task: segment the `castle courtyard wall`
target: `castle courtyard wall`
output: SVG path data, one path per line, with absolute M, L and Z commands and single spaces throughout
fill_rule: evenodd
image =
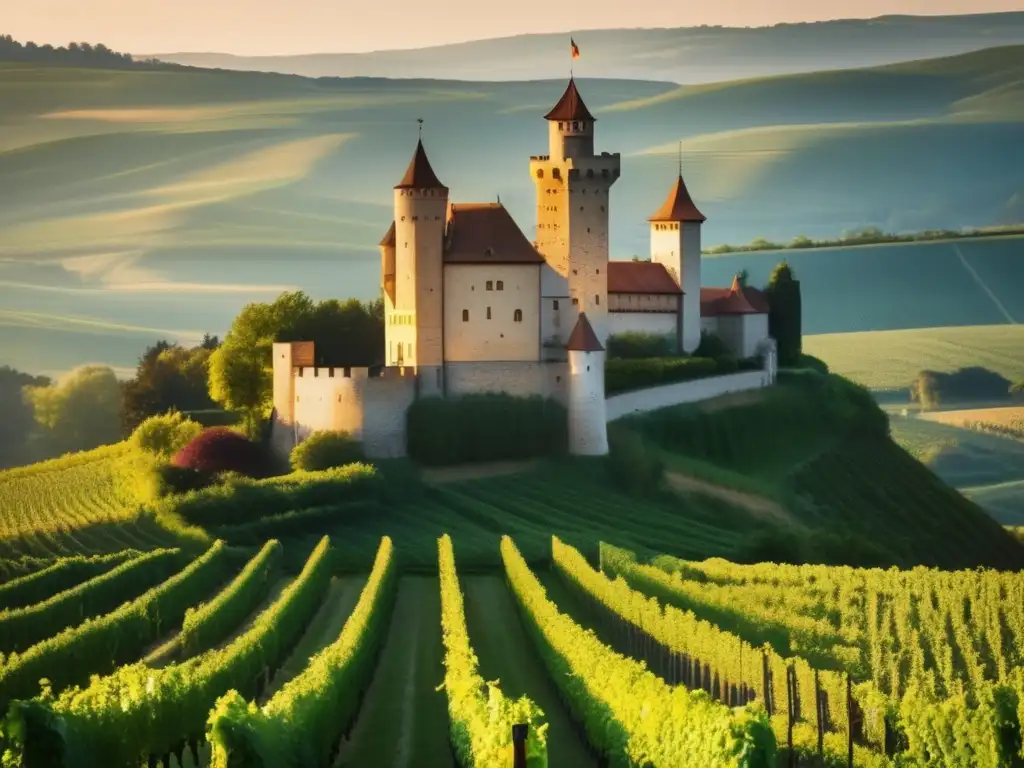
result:
M 613 312 L 609 312 L 610 330 L 612 335 L 627 333 L 637 333 L 654 334 L 671 338 L 674 345 L 678 336 L 677 329 L 678 315 L 674 313 L 656 312 Z

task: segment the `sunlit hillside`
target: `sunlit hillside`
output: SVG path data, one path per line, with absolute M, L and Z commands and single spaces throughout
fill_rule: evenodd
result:
M 162 336 L 190 341 L 207 332 L 223 332 L 242 304 L 297 286 L 317 297 L 374 297 L 380 288 L 376 245 L 390 220 L 391 188 L 407 164 L 421 117 L 431 161 L 457 201 L 502 200 L 529 235 L 534 230 L 534 190 L 526 168 L 527 156 L 547 151 L 543 115 L 564 88 L 564 81 L 481 83 L 411 80 L 316 80 L 256 73 L 189 71 L 106 71 L 6 65 L 0 76 L 0 342 L 12 366 L 54 373 L 91 360 L 131 367 L 145 345 Z M 1016 149 L 1022 123 L 1019 89 L 1024 48 L 1008 48 L 934 61 L 852 72 L 820 73 L 679 89 L 667 83 L 580 80 L 581 91 L 598 118 L 598 148 L 623 153 L 623 176 L 612 192 L 612 255 L 618 259 L 648 252 L 647 217 L 661 202 L 675 173 L 680 138 L 687 183 L 708 218 L 704 243 L 745 242 L 759 236 L 785 241 L 797 234 L 835 236 L 845 229 L 871 225 L 894 231 L 984 225 L 1024 219 L 1024 159 Z M 887 249 L 800 254 L 797 266 L 810 294 L 804 330 L 811 333 L 1006 321 L 984 298 L 953 320 L 934 319 L 957 306 L 920 288 L 969 262 L 1018 318 L 1020 270 L 1005 271 L 1018 246 L 971 241 L 930 251 L 919 259 L 893 259 Z M 746 255 L 708 261 L 706 282 L 726 282 L 741 265 L 766 275 L 778 254 Z

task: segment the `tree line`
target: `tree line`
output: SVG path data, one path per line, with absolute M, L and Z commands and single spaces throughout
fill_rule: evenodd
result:
M 162 62 L 156 59 L 134 59 L 130 54 L 114 51 L 102 43 L 92 44 L 85 42 L 70 42 L 65 46 L 55 47 L 50 44 L 38 44 L 32 41 L 22 43 L 16 40 L 10 35 L 0 35 L 0 61 L 56 63 L 74 66 L 109 68 L 180 68 L 180 66 Z
M 119 381 L 110 366 L 82 365 L 57 381 L 0 366 L 0 467 L 16 466 L 120 441 L 147 417 L 175 410 L 188 413 L 228 411 L 237 412 L 246 431 L 254 435 L 272 411 L 272 346 L 273 342 L 313 340 L 317 366 L 366 367 L 383 364 L 384 316 L 382 300 L 370 302 L 328 300 L 316 302 L 301 292 L 285 293 L 270 303 L 255 302 L 245 305 L 223 340 L 209 334 L 192 347 L 160 339 L 143 351 L 131 380 Z

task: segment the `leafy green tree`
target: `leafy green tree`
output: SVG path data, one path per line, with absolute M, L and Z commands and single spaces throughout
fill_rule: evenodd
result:
M 25 388 L 26 397 L 33 407 L 35 421 L 44 429 L 41 438 L 49 454 L 58 454 L 89 449 L 102 445 L 114 443 L 121 439 L 120 419 L 122 406 L 122 387 L 111 368 L 97 365 L 85 365 L 75 369 L 54 385 Z
M 769 334 L 776 340 L 779 365 L 792 366 L 799 364 L 802 352 L 802 305 L 799 282 L 787 262 L 783 259 L 772 272 L 765 290 L 769 305 Z
M 3 365 L 0 369 L 0 467 L 9 467 L 29 463 L 42 457 L 32 455 L 29 450 L 29 439 L 35 425 L 33 408 L 23 395 L 23 389 L 27 387 L 45 387 L 51 384 L 50 379 L 44 376 L 34 376 Z
M 366 303 L 355 300 L 343 301 L 331 300 L 315 302 L 301 291 L 282 294 L 272 303 L 251 303 L 245 306 L 236 318 L 223 342 L 211 354 L 209 366 L 209 393 L 213 400 L 227 408 L 241 412 L 248 432 L 253 436 L 261 419 L 269 415 L 272 405 L 272 346 L 275 342 L 310 341 L 314 343 L 315 364 L 319 366 L 356 367 L 376 365 L 383 362 L 384 342 L 384 313 L 382 300 Z
M 217 345 L 216 337 L 206 336 L 201 345 L 188 349 L 162 340 L 147 349 L 140 359 L 135 377 L 124 384 L 124 406 L 122 425 L 125 435 L 129 434 L 146 418 L 173 410 L 186 411 L 212 409 L 215 405 L 208 392 L 208 379 L 209 359 Z

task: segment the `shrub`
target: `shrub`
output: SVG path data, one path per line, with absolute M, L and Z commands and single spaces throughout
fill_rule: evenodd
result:
M 1000 374 L 979 366 L 975 366 L 948 372 L 922 370 L 911 386 L 911 399 L 920 403 L 924 409 L 937 407 L 944 402 L 961 401 L 979 401 L 1000 400 L 1009 397 L 1012 389 L 1012 383 Z
M 203 428 L 201 424 L 186 417 L 181 412 L 173 411 L 166 414 L 151 416 L 142 421 L 132 434 L 131 443 L 137 449 L 165 457 L 170 457 L 177 453 L 202 432 Z
M 798 364 L 794 367 L 813 370 L 826 374 L 830 372 L 827 364 L 819 358 L 806 354 L 802 353 L 799 358 Z
M 362 461 L 364 457 L 360 444 L 345 431 L 315 431 L 293 449 L 290 456 L 291 467 L 296 470 L 316 471 L 328 469 Z
M 732 358 L 734 355 L 732 350 L 726 342 L 717 333 L 702 330 L 699 343 L 693 354 L 694 357 L 715 359 L 726 358 Z
M 665 467 L 657 449 L 646 443 L 638 433 L 620 425 L 612 424 L 608 429 L 609 453 L 606 459 L 609 475 L 615 484 L 628 494 L 638 497 L 648 497 L 656 495 L 660 489 Z
M 720 362 L 712 359 L 697 357 L 675 357 L 620 360 L 607 360 L 605 368 L 605 390 L 607 395 L 671 383 L 696 379 L 717 375 L 720 371 Z
M 612 359 L 626 359 L 667 357 L 676 353 L 674 339 L 670 336 L 640 332 L 627 332 L 609 336 L 607 340 L 607 358 Z
M 265 447 L 248 439 L 232 429 L 225 427 L 213 427 L 205 430 L 192 440 L 176 454 L 171 462 L 174 466 L 193 469 L 203 473 L 216 474 L 227 472 L 236 472 L 245 476 L 255 478 L 264 477 L 269 474 L 272 463 Z
M 455 399 L 425 398 L 416 400 L 407 412 L 407 446 L 409 457 L 422 464 L 440 466 L 461 463 L 524 459 L 565 453 L 567 445 L 567 415 L 564 407 L 552 400 L 536 396 L 523 398 L 502 394 L 478 394 Z

